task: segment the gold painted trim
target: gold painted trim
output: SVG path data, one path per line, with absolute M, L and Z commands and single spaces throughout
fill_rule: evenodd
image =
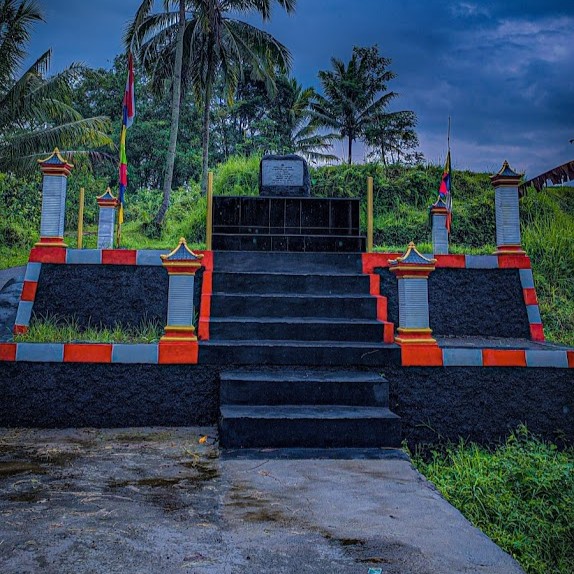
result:
M 51 159 L 55 156 L 57 157 L 59 161 L 66 164 L 73 169 L 74 165 L 70 163 L 62 156 L 58 147 L 55 147 L 54 150 L 47 158 L 43 159 L 38 159 L 37 162 L 41 164 L 45 163 Z
M 428 328 L 400 328 L 399 326 L 398 330 L 397 330 L 399 334 L 403 333 L 407 334 L 408 333 L 415 333 L 422 334 L 426 333 L 430 334 L 432 333 L 432 329 Z
M 183 237 L 181 237 L 177 246 L 172 252 L 166 255 L 159 255 L 163 262 L 164 260 L 164 265 L 169 264 L 177 264 L 181 265 L 183 264 L 198 263 L 193 261 L 185 262 L 185 260 L 179 262 L 175 261 L 171 262 L 169 260 L 180 248 L 183 245 L 185 249 L 189 254 L 198 259 L 201 259 L 205 256 L 202 254 L 195 254 L 187 245 L 186 239 Z
M 49 242 L 45 243 L 41 241 L 38 242 L 34 244 L 34 247 L 46 247 L 63 248 L 67 248 L 68 246 L 67 244 L 63 242 L 63 239 L 61 243 L 55 243 Z
M 426 345 L 436 345 L 437 343 L 434 338 L 418 339 L 403 339 L 399 337 L 395 337 L 395 341 L 400 344 Z
M 404 262 L 409 256 L 413 250 L 417 255 L 427 262 L 427 263 L 423 265 L 432 265 L 436 264 L 437 260 L 435 259 L 429 259 L 423 256 L 417 249 L 415 243 L 411 241 L 408 246 L 406 253 L 401 257 L 399 257 L 395 260 L 389 262 L 393 264 L 398 265 Z M 416 268 L 424 264 L 411 264 L 407 263 L 405 269 Z
M 193 326 L 188 326 L 190 327 L 184 326 L 174 326 L 168 325 L 164 328 L 165 331 L 169 331 L 190 332 L 195 332 L 195 327 Z

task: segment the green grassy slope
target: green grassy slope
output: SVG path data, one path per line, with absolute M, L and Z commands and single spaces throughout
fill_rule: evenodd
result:
M 430 250 L 430 228 L 428 224 L 428 207 L 435 199 L 442 171 L 441 166 L 411 167 L 369 164 L 352 166 L 342 165 L 311 169 L 313 194 L 317 196 L 358 197 L 363 198 L 362 223 L 366 222 L 366 177 L 374 177 L 374 214 L 376 250 L 402 250 L 412 239 L 426 251 Z M 521 201 L 523 244 L 531 257 L 548 339 L 574 345 L 574 188 L 549 188 L 540 193 L 530 190 Z M 188 188 L 174 191 L 170 210 L 161 234 L 154 233 L 150 223 L 161 202 L 161 193 L 156 190 L 129 191 L 127 197 L 126 218 L 121 245 L 127 248 L 163 248 L 175 246 L 179 237 L 184 235 L 195 248 L 204 247 L 206 202 L 195 183 Z M 488 174 L 456 170 L 453 174 L 454 211 L 451 248 L 454 253 L 492 253 L 495 248 L 494 194 Z M 40 212 L 40 176 L 24 181 L 0 173 L 0 210 L 7 216 L 0 219 L 0 268 L 26 263 L 28 251 L 38 235 Z M 93 179 L 88 173 L 77 173 L 70 176 L 67 211 L 67 244 L 75 246 L 79 187 L 86 187 L 86 228 L 85 247 L 94 247 L 97 227 L 96 195 L 103 193 L 107 182 Z M 258 195 L 259 157 L 233 158 L 215 169 L 215 195 Z

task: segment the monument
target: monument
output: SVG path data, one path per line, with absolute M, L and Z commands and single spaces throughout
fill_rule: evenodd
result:
M 259 174 L 259 197 L 242 197 L 220 196 L 213 198 L 213 250 L 250 251 L 331 252 L 361 252 L 365 250 L 365 239 L 360 233 L 360 199 L 353 198 L 311 197 L 311 183 L 310 172 L 306 161 L 298 155 L 267 155 L 261 159 Z
M 296 155 L 287 155 L 283 156 L 275 155 L 267 155 L 262 158 L 260 165 L 259 182 L 259 195 L 265 197 L 310 197 L 311 184 L 309 170 L 307 163 L 304 159 Z

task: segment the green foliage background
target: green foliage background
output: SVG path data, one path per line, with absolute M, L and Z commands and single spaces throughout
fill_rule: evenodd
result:
M 431 238 L 427 208 L 435 199 L 442 171 L 442 166 L 423 165 L 412 167 L 375 164 L 311 167 L 312 188 L 314 196 L 357 197 L 363 199 L 362 224 L 366 223 L 366 177 L 374 177 L 374 224 L 376 250 L 401 251 L 412 239 L 428 252 Z M 574 187 L 556 187 L 539 193 L 530 189 L 521 202 L 523 244 L 532 259 L 542 314 L 548 339 L 574 345 Z M 126 198 L 126 216 L 122 244 L 126 248 L 167 248 L 175 245 L 181 235 L 196 247 L 204 247 L 206 202 L 196 182 L 174 191 L 165 225 L 159 234 L 149 225 L 161 202 L 161 193 L 158 189 L 129 188 Z M 454 215 L 451 251 L 461 253 L 492 253 L 495 248 L 494 194 L 488 174 L 457 170 L 453 174 Z M 4 216 L 0 221 L 0 268 L 25 263 L 28 251 L 38 236 L 41 204 L 41 179 L 39 174 L 24 180 L 7 174 L 0 174 L 0 208 Z M 107 175 L 94 176 L 87 168 L 79 166 L 69 179 L 67 206 L 67 243 L 74 247 L 80 186 L 86 188 L 85 229 L 84 247 L 95 247 L 97 227 L 97 206 L 94 198 L 104 192 L 110 181 Z M 215 195 L 258 195 L 259 156 L 241 157 L 233 156 L 215 169 L 214 190 Z

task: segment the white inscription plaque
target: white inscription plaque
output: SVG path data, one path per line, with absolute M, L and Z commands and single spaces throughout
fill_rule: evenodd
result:
M 304 182 L 304 165 L 302 161 L 276 160 L 264 160 L 262 163 L 262 186 L 283 186 L 287 187 L 294 186 L 302 186 Z

